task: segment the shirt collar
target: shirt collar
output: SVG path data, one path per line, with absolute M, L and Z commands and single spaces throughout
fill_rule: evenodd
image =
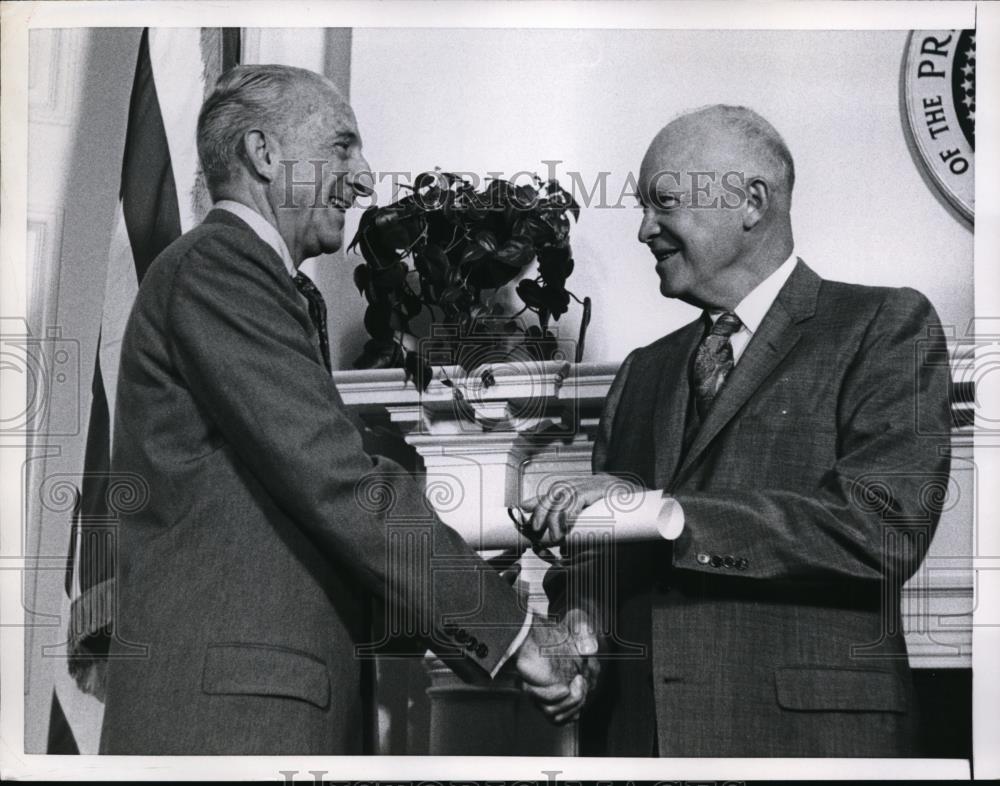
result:
M 755 333 L 776 299 L 780 291 L 790 276 L 796 265 L 797 258 L 793 252 L 784 263 L 775 270 L 744 298 L 733 311 L 751 335 Z M 713 323 L 723 311 L 711 311 L 710 316 Z
M 271 224 L 256 210 L 239 202 L 224 199 L 214 203 L 213 207 L 225 210 L 235 215 L 247 223 L 257 236 L 278 254 L 290 276 L 294 278 L 297 272 L 286 244 L 277 229 Z

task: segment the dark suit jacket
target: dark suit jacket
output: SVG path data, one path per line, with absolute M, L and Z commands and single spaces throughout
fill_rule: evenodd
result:
M 354 648 L 370 641 L 367 610 L 374 596 L 390 601 L 410 634 L 421 635 L 460 672 L 485 678 L 513 640 L 525 618 L 513 590 L 428 510 L 420 487 L 396 463 L 368 456 L 322 361 L 314 326 L 282 261 L 245 223 L 225 211 L 213 211 L 205 222 L 167 247 L 143 279 L 124 337 L 115 421 L 112 471 L 136 475 L 150 497 L 122 514 L 119 537 L 120 568 L 117 643 L 112 647 L 101 751 L 113 754 L 353 754 L 362 752 L 365 662 Z
M 926 298 L 911 289 L 874 288 L 824 281 L 800 261 L 718 395 L 686 456 L 680 456 L 690 393 L 689 362 L 705 331 L 700 320 L 628 355 L 609 393 L 594 454 L 594 469 L 632 477 L 650 488 L 666 489 L 682 504 L 687 524 L 677 543 L 645 543 L 577 554 L 569 575 L 589 575 L 590 585 L 574 582 L 602 612 L 616 642 L 605 685 L 585 719 L 584 751 L 614 755 L 737 756 L 894 756 L 914 753 L 916 711 L 899 611 L 899 588 L 920 564 L 937 522 L 949 469 L 949 367 L 936 316 Z

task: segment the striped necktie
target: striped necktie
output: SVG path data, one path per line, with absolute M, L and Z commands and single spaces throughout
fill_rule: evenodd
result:
M 725 312 L 716 320 L 709 333 L 700 344 L 695 356 L 692 374 L 693 387 L 698 417 L 702 421 L 707 414 L 717 394 L 734 365 L 734 361 L 730 337 L 741 329 L 743 322 L 732 312 Z
M 306 298 L 310 317 L 318 333 L 321 352 L 324 364 L 328 371 L 331 371 L 331 365 L 327 325 L 327 315 L 325 302 L 321 293 L 309 277 L 299 271 L 294 278 L 294 282 L 300 293 Z

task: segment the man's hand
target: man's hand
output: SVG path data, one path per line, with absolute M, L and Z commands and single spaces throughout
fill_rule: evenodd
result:
M 552 722 L 560 725 L 575 720 L 583 709 L 589 692 L 595 686 L 599 672 L 599 665 L 596 657 L 599 645 L 592 625 L 584 612 L 578 609 L 571 609 L 560 623 L 550 623 L 536 617 L 528 636 L 517 655 L 517 668 L 526 690 L 535 700 L 541 710 Z
M 593 475 L 567 478 L 553 483 L 545 495 L 523 501 L 520 506 L 522 510 L 530 511 L 530 517 L 525 517 L 521 530 L 524 535 L 534 542 L 540 542 L 547 533 L 544 544 L 560 544 L 569 533 L 582 510 L 606 497 L 632 493 L 641 494 L 645 489 L 613 475 L 600 473 Z

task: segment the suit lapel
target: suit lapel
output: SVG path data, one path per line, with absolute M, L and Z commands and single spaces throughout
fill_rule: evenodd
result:
M 253 228 L 240 217 L 225 209 L 213 208 L 206 216 L 203 223 L 221 224 L 244 231 L 252 243 L 262 252 L 261 257 L 271 270 L 279 284 L 300 308 L 304 324 L 309 326 L 308 331 L 316 357 L 321 364 L 324 363 L 319 340 L 318 332 L 309 313 L 308 304 L 305 298 L 298 290 L 281 257 L 273 247 L 261 238 Z
M 653 422 L 655 453 L 654 477 L 659 488 L 666 488 L 673 477 L 680 458 L 690 386 L 689 379 L 691 357 L 702 337 L 704 330 L 703 321 L 699 319 L 680 330 L 675 341 L 670 342 L 662 356 L 662 366 L 659 371 Z
M 787 355 L 801 338 L 802 330 L 798 324 L 813 315 L 821 279 L 800 260 L 788 280 L 726 380 L 677 472 L 675 483 L 680 483 L 699 456 L 726 424 L 730 422 L 768 376 Z

